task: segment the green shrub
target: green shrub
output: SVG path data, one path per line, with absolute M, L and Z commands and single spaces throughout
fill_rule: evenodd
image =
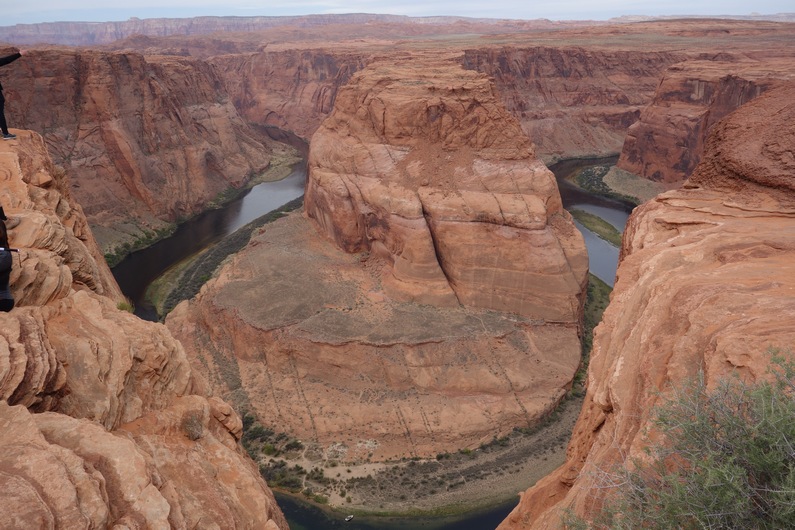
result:
M 603 474 L 604 486 L 614 488 L 614 494 L 608 497 L 601 515 L 589 523 L 571 517 L 566 522 L 569 527 L 590 528 L 689 528 L 756 529 L 795 528 L 795 364 L 776 357 L 772 366 L 773 383 L 748 384 L 737 379 L 721 382 L 714 391 L 708 391 L 702 377 L 678 390 L 658 410 L 654 425 L 665 435 L 665 439 L 649 448 L 651 463 L 632 462 L 630 467 Z

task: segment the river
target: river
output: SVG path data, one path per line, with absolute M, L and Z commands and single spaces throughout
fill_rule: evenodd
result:
M 620 201 L 599 196 L 586 192 L 569 181 L 572 174 L 579 170 L 595 166 L 614 165 L 618 157 L 608 157 L 606 158 L 576 159 L 562 161 L 550 166 L 550 170 L 555 174 L 560 192 L 564 208 L 568 210 L 577 209 L 591 213 L 605 220 L 622 234 L 633 205 Z M 577 227 L 583 235 L 589 255 L 589 266 L 590 272 L 612 287 L 614 283 L 619 254 L 619 249 L 615 247 L 575 220 Z
M 172 266 L 196 253 L 259 217 L 302 195 L 306 176 L 306 162 L 296 165 L 290 175 L 282 181 L 261 183 L 220 209 L 206 212 L 182 224 L 171 237 L 130 255 L 112 270 L 125 295 L 135 302 L 137 316 L 156 321 L 159 317 L 144 296 L 148 285 Z M 291 496 L 278 495 L 279 503 L 285 514 L 292 530 L 314 530 L 339 527 L 354 530 L 482 530 L 496 527 L 517 504 L 514 500 L 482 512 L 470 514 L 459 520 L 426 518 L 383 519 L 358 517 L 347 523 L 334 515 L 296 500 Z M 615 163 L 615 158 L 559 162 L 550 168 L 557 177 L 564 205 L 568 210 L 575 207 L 598 215 L 623 231 L 630 207 L 619 202 L 595 196 L 582 191 L 566 180 L 572 172 L 585 167 Z M 619 250 L 576 223 L 584 235 L 590 258 L 590 266 L 594 275 L 613 286 Z

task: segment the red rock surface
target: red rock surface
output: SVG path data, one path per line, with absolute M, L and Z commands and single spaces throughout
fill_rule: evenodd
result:
M 215 391 L 256 412 L 261 422 L 296 436 L 341 461 L 435 455 L 439 452 L 478 445 L 518 426 L 533 425 L 558 404 L 579 365 L 578 327 L 587 265 L 583 241 L 562 209 L 553 175 L 533 156 L 532 145 L 497 100 L 487 79 L 450 61 L 409 57 L 373 64 L 355 76 L 337 98 L 335 110 L 313 138 L 305 205 L 320 231 L 298 213 L 267 226 L 207 284 L 196 298 L 180 305 L 168 316 L 167 327 L 185 344 L 195 366 L 206 366 Z
M 596 329 L 585 404 L 575 429 L 565 465 L 523 494 L 519 505 L 499 528 L 559 528 L 562 510 L 570 508 L 588 518 L 606 492 L 593 486 L 599 471 L 643 453 L 645 430 L 650 426 L 654 405 L 674 386 L 702 371 L 709 388 L 734 373 L 751 382 L 769 377 L 770 348 L 777 348 L 791 358 L 795 332 L 795 173 L 795 85 L 789 84 L 770 90 L 734 112 L 715 126 L 709 138 L 704 159 L 681 190 L 666 192 L 635 210 L 625 233 L 616 286 L 601 324 Z
M 584 242 L 562 206 L 553 174 L 534 156 L 533 147 L 512 116 L 504 110 L 486 76 L 440 61 L 413 57 L 374 62 L 339 92 L 333 112 L 312 137 L 305 201 L 306 213 L 338 247 L 349 252 L 369 252 L 390 264 L 383 280 L 386 292 L 393 298 L 446 306 L 463 305 L 511 312 L 546 320 L 578 322 L 588 270 Z
M 222 82 L 212 67 L 205 62 L 188 58 L 145 56 L 135 53 L 111 53 L 83 50 L 42 49 L 30 51 L 21 59 L 5 68 L 8 74 L 3 83 L 7 100 L 6 112 L 10 126 L 41 131 L 54 161 L 68 171 L 74 197 L 80 203 L 104 250 L 130 234 L 135 237 L 200 212 L 221 192 L 230 187 L 240 187 L 256 172 L 268 166 L 271 152 L 263 139 L 240 118 L 232 103 L 220 89 Z
M 638 121 L 629 127 L 617 167 L 654 181 L 678 184 L 688 178 L 701 159 L 707 137 L 713 126 L 729 113 L 748 102 L 770 88 L 794 78 L 795 61 L 790 58 L 765 58 L 761 60 L 739 59 L 726 54 L 718 60 L 694 60 L 676 64 L 668 68 L 658 87 L 653 100 L 641 113 Z
M 5 509 L 0 514 L 1 528 L 193 528 L 204 525 L 222 528 L 288 528 L 258 470 L 239 445 L 243 423 L 227 404 L 208 395 L 202 379 L 192 372 L 183 348 L 162 325 L 141 320 L 116 306 L 123 299 L 99 251 L 79 206 L 74 203 L 62 173 L 53 166 L 40 135 L 19 130 L 17 140 L 0 143 L 0 202 L 8 215 L 20 218 L 20 223 L 10 231 L 10 243 L 21 251 L 15 256 L 10 285 L 17 307 L 0 317 L 0 471 Z

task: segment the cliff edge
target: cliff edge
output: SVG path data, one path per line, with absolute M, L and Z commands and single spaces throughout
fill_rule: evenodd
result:
M 17 307 L 0 315 L 0 478 L 5 503 L 14 509 L 0 511 L 0 528 L 193 528 L 200 527 L 287 529 L 287 524 L 258 471 L 239 444 L 243 423 L 227 403 L 208 395 L 203 382 L 191 369 L 182 347 L 162 325 L 146 322 L 116 307 L 123 298 L 100 253 L 80 208 L 73 202 L 63 175 L 54 167 L 38 134 L 17 130 L 18 139 L 0 144 L 0 202 L 8 215 L 18 217 L 21 223 L 10 231 L 10 243 L 21 250 L 15 255 L 10 285 Z
M 717 124 L 710 136 L 703 160 L 681 190 L 666 192 L 635 210 L 625 232 L 615 288 L 601 324 L 596 328 L 585 403 L 570 444 L 566 464 L 523 494 L 519 505 L 499 528 L 558 528 L 563 509 L 588 518 L 603 500 L 606 490 L 595 487 L 598 472 L 644 453 L 643 432 L 650 426 L 655 404 L 675 386 L 702 371 L 709 389 L 720 380 L 735 374 L 750 382 L 769 377 L 770 347 L 791 356 L 795 333 L 795 164 L 792 153 L 795 143 L 795 87 L 792 83 L 767 91 Z

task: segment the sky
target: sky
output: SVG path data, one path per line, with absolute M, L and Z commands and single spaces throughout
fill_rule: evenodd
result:
M 751 2 L 744 0 L 602 0 L 597 2 L 590 0 L 445 0 L 438 1 L 412 0 L 223 0 L 15 0 L 4 3 L 0 25 L 62 21 L 120 21 L 132 18 L 215 16 L 276 16 L 339 13 L 377 13 L 416 16 L 443 15 L 494 18 L 572 20 L 600 20 L 623 15 L 728 15 L 771 14 L 795 11 L 795 4 L 790 0 L 758 0 Z

